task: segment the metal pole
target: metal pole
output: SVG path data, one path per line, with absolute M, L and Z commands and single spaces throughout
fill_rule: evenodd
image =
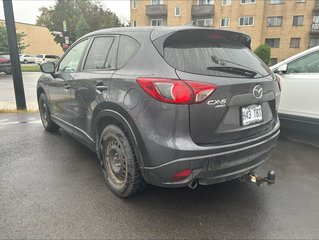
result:
M 7 29 L 8 41 L 10 53 L 11 64 L 15 95 L 16 101 L 16 105 L 18 110 L 26 110 L 26 103 L 23 83 L 21 69 L 18 49 L 17 42 L 16 30 L 15 25 L 13 9 L 12 4 L 12 0 L 3 0 L 4 11 L 5 15 L 6 29 Z

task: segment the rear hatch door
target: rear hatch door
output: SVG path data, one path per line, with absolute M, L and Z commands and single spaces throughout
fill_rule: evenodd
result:
M 186 80 L 209 83 L 216 85 L 217 89 L 207 100 L 201 103 L 189 105 L 189 111 L 190 133 L 193 140 L 196 144 L 228 143 L 253 137 L 264 133 L 272 129 L 276 121 L 276 94 L 279 90 L 278 84 L 268 67 L 264 64 L 253 54 L 249 48 L 250 40 L 247 36 L 234 32 L 216 30 L 200 29 L 193 29 L 189 30 L 182 30 L 158 39 L 155 43 L 167 63 L 176 69 L 177 76 L 182 80 Z

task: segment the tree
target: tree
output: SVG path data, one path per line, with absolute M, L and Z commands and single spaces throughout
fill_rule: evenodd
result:
M 83 16 L 87 23 L 90 27 L 90 31 L 107 28 L 114 27 L 118 27 L 122 25 L 119 19 L 116 14 L 107 9 L 105 11 L 99 1 L 95 0 L 56 0 L 55 5 L 51 7 L 47 8 L 44 7 L 40 9 L 41 14 L 37 19 L 37 25 L 45 26 L 51 31 L 59 31 L 63 32 L 63 21 L 66 21 L 69 39 L 72 43 L 77 39 L 76 28 L 79 21 L 79 16 Z M 62 46 L 63 44 L 63 39 L 56 35 L 54 40 Z
M 7 31 L 5 26 L 1 24 L 0 25 L 0 52 L 9 52 L 9 48 L 7 35 Z M 26 34 L 22 32 L 23 33 L 17 33 L 17 37 L 18 49 L 20 53 L 22 53 L 24 49 L 30 46 L 23 43 L 23 39 L 26 35 Z
M 80 19 L 78 22 L 76 26 L 76 37 L 77 39 L 81 37 L 90 32 L 91 28 L 88 24 L 86 20 L 83 15 L 82 13 Z
M 268 65 L 270 61 L 271 49 L 272 48 L 268 45 L 266 44 L 262 44 L 260 45 L 256 48 L 254 52 L 264 63 Z

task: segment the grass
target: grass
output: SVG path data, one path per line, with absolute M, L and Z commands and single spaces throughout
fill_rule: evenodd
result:
M 21 68 L 22 72 L 39 72 L 41 71 L 39 65 L 29 65 L 31 66 L 26 65 L 22 65 Z

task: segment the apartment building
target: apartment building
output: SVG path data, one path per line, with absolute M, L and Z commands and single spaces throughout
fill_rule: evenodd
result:
M 262 43 L 266 43 L 272 47 L 271 54 L 271 64 L 275 63 L 313 46 L 319 45 L 319 0 L 131 0 L 131 26 L 176 26 L 189 24 L 193 23 L 194 25 L 232 30 L 243 32 L 252 37 L 252 50 Z

